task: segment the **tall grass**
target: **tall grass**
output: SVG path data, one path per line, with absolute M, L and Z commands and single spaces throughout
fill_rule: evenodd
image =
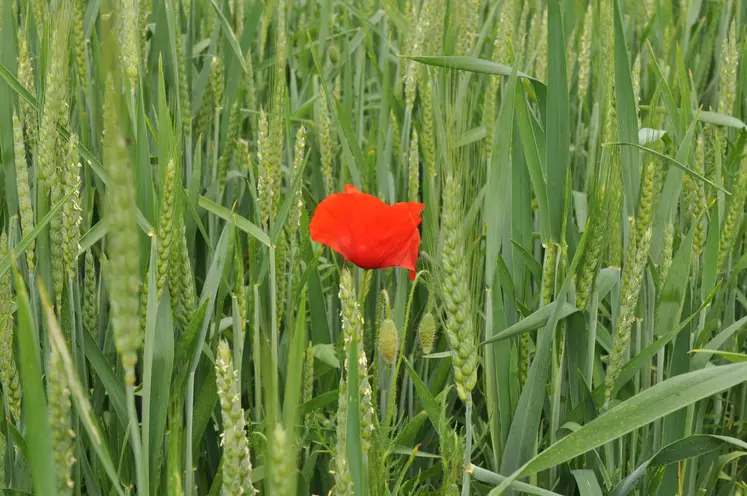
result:
M 230 495 L 360 494 L 725 495 L 747 491 L 747 334 L 746 140 L 745 3 L 741 0 L 496 0 L 261 1 L 257 0 L 0 0 L 0 393 L 0 490 L 3 494 Z M 413 282 L 402 269 L 362 270 L 310 239 L 309 223 L 318 202 L 349 184 L 384 200 L 424 202 L 418 274 Z

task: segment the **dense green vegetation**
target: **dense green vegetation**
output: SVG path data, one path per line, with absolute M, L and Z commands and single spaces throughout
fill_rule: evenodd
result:
M 366 0 L 0 0 L 0 373 L 3 494 L 174 495 L 416 494 L 743 495 L 747 452 L 747 265 L 745 125 L 747 8 L 741 0 Z M 310 238 L 309 224 L 318 203 L 349 184 L 388 203 L 423 202 L 417 278 L 398 268 L 363 270 Z

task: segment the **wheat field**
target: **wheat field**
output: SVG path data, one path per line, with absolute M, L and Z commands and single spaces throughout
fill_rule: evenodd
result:
M 0 459 L 0 493 L 7 495 L 177 496 L 290 495 L 741 495 L 747 493 L 747 156 L 747 58 L 747 3 L 737 0 L 0 0 Z

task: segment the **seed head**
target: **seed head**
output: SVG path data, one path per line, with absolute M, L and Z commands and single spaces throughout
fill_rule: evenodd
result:
M 108 282 L 111 305 L 111 318 L 114 335 L 115 346 L 121 357 L 127 385 L 135 385 L 135 368 L 138 358 L 138 352 L 142 341 L 138 325 L 139 254 L 135 209 L 136 201 L 133 173 L 125 140 L 112 109 L 114 96 L 113 87 L 109 79 L 107 95 L 107 106 L 108 110 L 105 114 L 105 134 L 104 163 L 110 175 L 109 187 L 106 195 L 107 201 L 109 266 Z
M 435 319 L 430 311 L 427 311 L 424 315 L 420 323 L 418 335 L 421 348 L 424 355 L 430 354 L 432 350 L 436 334 L 436 324 Z
M 395 323 L 390 319 L 386 319 L 382 324 L 379 336 L 379 351 L 387 364 L 392 365 L 395 363 L 399 349 L 399 338 Z
M 14 332 L 13 317 L 13 306 L 10 271 L 6 271 L 0 278 L 0 377 L 9 408 L 8 418 L 13 424 L 21 421 L 21 385 L 13 351 L 13 337 Z M 0 236 L 0 257 L 8 256 L 8 241 L 6 233 L 2 232 Z
M 217 389 L 223 424 L 222 442 L 223 450 L 223 482 L 224 494 L 237 495 L 246 494 L 251 495 L 256 492 L 251 481 L 252 467 L 251 463 L 244 410 L 241 406 L 241 398 L 238 372 L 234 369 L 231 352 L 227 342 L 221 339 L 218 345 L 215 364 Z
M 23 139 L 23 132 L 22 125 L 14 111 L 13 116 L 14 150 L 16 178 L 19 205 L 19 209 L 21 220 L 21 230 L 24 237 L 28 237 L 34 228 L 34 215 L 32 206 L 27 164 L 26 159 L 26 150 Z M 34 274 L 35 262 L 34 251 L 36 242 L 32 239 L 26 251 L 27 262 L 29 273 Z

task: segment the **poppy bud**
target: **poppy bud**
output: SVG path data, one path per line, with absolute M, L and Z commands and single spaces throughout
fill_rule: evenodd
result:
M 340 54 L 339 50 L 336 45 L 330 45 L 328 50 L 328 54 L 331 62 L 335 64 L 340 61 L 339 60 L 340 58 Z
M 436 329 L 435 319 L 431 313 L 427 312 L 423 317 L 420 323 L 419 334 L 419 340 L 423 353 L 427 355 L 431 353 L 435 337 Z
M 389 365 L 393 365 L 397 356 L 399 345 L 399 339 L 397 330 L 394 322 L 390 319 L 386 319 L 382 324 L 379 336 L 379 350 L 383 358 Z

